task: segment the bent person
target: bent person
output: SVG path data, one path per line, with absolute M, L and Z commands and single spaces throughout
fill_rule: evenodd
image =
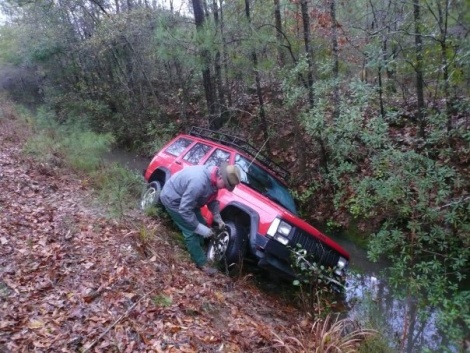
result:
M 164 185 L 160 195 L 161 202 L 172 219 L 182 232 L 188 252 L 198 268 L 210 275 L 216 274 L 217 270 L 207 265 L 207 259 L 202 246 L 205 238 L 211 238 L 214 234 L 212 229 L 207 226 L 201 214 L 201 208 L 206 205 L 213 216 L 213 220 L 218 224 L 219 228 L 226 227 L 220 215 L 220 205 L 217 199 L 218 190 L 225 188 L 232 192 L 236 185 L 240 183 L 241 174 L 237 166 L 224 163 L 220 167 L 214 166 L 189 166 L 174 174 Z

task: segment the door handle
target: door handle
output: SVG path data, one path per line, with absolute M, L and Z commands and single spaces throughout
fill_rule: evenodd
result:
M 179 161 L 175 161 L 176 164 L 180 165 L 183 164 Z

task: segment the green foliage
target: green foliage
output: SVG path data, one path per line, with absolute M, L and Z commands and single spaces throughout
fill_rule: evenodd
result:
M 331 313 L 332 307 L 336 302 L 335 296 L 338 290 L 343 292 L 344 286 L 334 274 L 335 268 L 327 268 L 315 262 L 315 259 L 308 255 L 306 250 L 301 248 L 298 243 L 296 248 L 291 249 L 292 267 L 298 279 L 294 280 L 293 285 L 299 287 L 299 298 L 306 311 L 316 317 L 320 316 L 324 317 Z
M 0 26 L 0 64 L 8 64 L 19 65 L 23 60 L 21 53 L 19 39 L 19 32 L 17 29 L 7 26 Z
M 292 190 L 291 193 L 295 199 L 297 201 L 301 203 L 302 204 L 306 202 L 309 202 L 312 198 L 319 190 L 320 189 L 319 185 L 314 184 L 303 190 L 300 192 L 296 190 Z
M 101 155 L 109 149 L 113 140 L 112 136 L 108 134 L 99 134 L 92 132 L 86 128 L 86 123 L 80 120 L 58 123 L 53 113 L 44 108 L 38 110 L 37 118 L 32 120 L 32 128 L 35 134 L 26 144 L 24 152 L 33 154 L 36 158 L 54 168 L 64 165 L 75 170 L 87 173 L 89 181 L 96 191 L 99 199 L 108 209 L 111 214 L 122 217 L 131 209 L 135 209 L 142 187 L 143 181 L 140 175 L 117 164 L 103 165 Z
M 33 129 L 36 133 L 34 137 L 25 144 L 25 152 L 33 154 L 40 160 L 46 163 L 50 163 L 57 165 L 64 164 L 78 171 L 84 171 L 89 172 L 97 168 L 101 162 L 101 155 L 109 149 L 113 139 L 110 134 L 103 135 L 97 134 L 85 129 L 80 123 L 76 123 L 72 121 L 63 123 L 57 122 L 54 114 L 42 108 L 38 112 Z
M 154 305 L 164 307 L 170 307 L 172 304 L 172 298 L 168 296 L 161 294 L 153 297 L 152 298 Z
M 318 99 L 315 108 L 303 114 L 303 119 L 306 129 L 315 141 L 322 140 L 327 149 L 328 172 L 323 174 L 324 178 L 335 189 L 334 202 L 337 208 L 368 225 L 372 231 L 376 229 L 369 242 L 369 256 L 374 262 L 384 257 L 390 260 L 390 283 L 398 296 L 419 298 L 421 305 L 439 308 L 440 322 L 455 341 L 459 340 L 466 324 L 455 324 L 468 322 L 468 312 L 458 310 L 460 291 L 459 286 L 467 277 L 470 255 L 470 216 L 470 200 L 463 191 L 469 186 L 461 174 L 447 162 L 452 155 L 452 150 L 440 149 L 436 160 L 434 151 L 429 149 L 421 153 L 413 150 L 401 148 L 391 141 L 387 123 L 380 116 L 365 119 L 363 113 L 376 98 L 373 87 L 357 82 L 352 82 L 347 100 L 343 98 L 339 117 L 333 121 L 328 119 L 329 110 L 327 94 L 329 83 L 316 83 L 315 88 Z M 444 117 L 437 115 L 429 119 L 431 130 L 428 143 L 439 146 L 445 143 L 447 138 Z M 449 329 L 452 322 L 453 330 Z
M 113 138 L 109 135 L 99 135 L 90 131 L 85 131 L 83 132 L 76 132 L 68 134 L 66 138 L 61 142 L 62 152 L 71 167 L 78 170 L 91 171 L 95 169 L 97 165 L 99 165 L 101 161 L 101 155 L 108 150 Z
M 144 146 L 144 150 L 147 154 L 152 155 L 161 149 L 170 139 L 174 137 L 177 132 L 177 127 L 172 123 L 166 124 L 164 125 L 153 122 L 149 122 L 146 127 L 146 136 L 145 140 L 149 142 Z
M 395 350 L 390 347 L 389 346 L 384 339 L 384 338 L 379 335 L 374 335 L 376 336 L 370 336 L 365 338 L 363 342 L 361 342 L 361 343 L 357 350 L 357 353 L 392 353 L 396 352 Z
M 116 164 L 106 165 L 90 173 L 90 180 L 97 192 L 100 202 L 106 206 L 111 215 L 119 217 L 123 217 L 129 211 L 135 209 L 139 198 L 143 183 L 142 177 L 135 172 Z

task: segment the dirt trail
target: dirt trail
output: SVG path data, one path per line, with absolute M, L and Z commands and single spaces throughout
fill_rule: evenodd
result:
M 287 306 L 277 298 L 262 292 L 243 278 L 235 281 L 220 273 L 211 278 L 204 275 L 189 261 L 186 253 L 172 239 L 169 231 L 156 221 L 143 217 L 137 212 L 121 222 L 103 217 L 91 204 L 92 196 L 86 185 L 71 171 L 39 163 L 22 153 L 22 145 L 29 131 L 16 121 L 5 119 L 5 114 L 0 119 L 0 270 L 0 352 L 82 352 L 92 345 L 88 352 L 266 352 L 284 351 L 275 347 L 275 334 L 283 340 L 296 333 L 302 314 Z M 143 244 L 144 235 L 151 235 L 151 241 Z

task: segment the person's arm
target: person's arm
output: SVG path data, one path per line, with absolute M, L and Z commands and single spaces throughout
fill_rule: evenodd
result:
M 225 228 L 225 224 L 220 214 L 220 204 L 218 200 L 212 200 L 207 206 L 208 208 L 211 212 L 213 216 L 213 222 L 217 223 L 219 229 L 223 229 Z
M 195 233 L 202 235 L 204 237 L 210 237 L 212 234 L 212 230 L 203 224 L 199 222 L 194 211 L 196 207 L 196 201 L 199 195 L 200 189 L 197 180 L 190 180 L 187 185 L 181 199 L 178 211 L 184 221 L 193 227 Z
M 220 204 L 218 200 L 213 200 L 207 204 L 207 206 L 210 212 L 212 213 L 214 220 L 216 220 L 216 218 L 220 218 Z

